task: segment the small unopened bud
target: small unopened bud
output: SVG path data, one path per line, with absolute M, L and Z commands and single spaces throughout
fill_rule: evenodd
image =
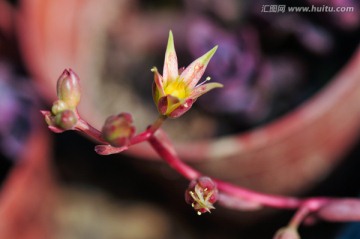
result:
M 135 133 L 135 128 L 132 124 L 133 122 L 132 117 L 130 114 L 126 113 L 120 113 L 119 115 L 113 116 L 108 117 L 102 129 L 102 138 L 107 141 L 110 145 L 117 147 L 119 147 L 126 146 Z
M 295 228 L 291 227 L 286 227 L 279 229 L 273 238 L 274 239 L 300 239 L 300 236 Z
M 75 72 L 70 69 L 65 69 L 61 76 L 59 78 L 57 82 L 57 94 L 58 98 L 66 103 L 70 110 L 76 108 L 80 101 L 81 92 L 80 91 L 80 82 L 79 78 L 76 74 Z
M 64 101 L 60 100 L 58 100 L 54 102 L 52 108 L 52 110 L 51 110 L 54 115 L 56 115 L 65 110 L 69 108 L 68 107 L 67 105 Z
M 206 212 L 211 212 L 209 211 L 216 208 L 212 205 L 218 200 L 218 191 L 217 187 L 215 183 L 211 178 L 207 177 L 200 177 L 191 181 L 185 193 L 185 200 L 189 205 L 190 203 L 196 212 L 200 215 Z
M 71 129 L 76 125 L 77 121 L 77 117 L 75 113 L 71 110 L 64 110 L 56 115 L 55 118 L 55 122 L 56 126 L 60 128 L 60 129 L 67 130 Z

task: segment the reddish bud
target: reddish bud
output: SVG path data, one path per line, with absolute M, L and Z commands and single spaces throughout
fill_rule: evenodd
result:
M 61 76 L 59 78 L 57 82 L 57 94 L 58 98 L 66 103 L 70 110 L 76 108 L 80 101 L 81 92 L 80 91 L 80 82 L 79 78 L 76 74 L 75 72 L 70 69 L 65 69 Z
M 135 133 L 135 128 L 132 124 L 133 122 L 132 117 L 130 114 L 126 113 L 121 113 L 121 114 L 114 116 L 112 116 L 108 117 L 102 129 L 102 135 L 103 139 L 107 141 L 110 145 L 117 147 L 119 147 L 126 146 Z
M 217 187 L 215 183 L 211 178 L 207 177 L 200 177 L 191 181 L 185 193 L 185 200 L 189 205 L 190 203 L 196 212 L 200 215 L 206 212 L 211 212 L 209 211 L 216 208 L 212 205 L 218 200 L 218 191 Z
M 76 125 L 77 121 L 77 117 L 75 113 L 71 110 L 64 110 L 56 115 L 55 118 L 55 122 L 56 126 L 63 130 L 67 130 L 71 129 Z
M 273 239 L 300 239 L 300 236 L 295 228 L 291 227 L 286 227 L 279 229 L 275 235 Z

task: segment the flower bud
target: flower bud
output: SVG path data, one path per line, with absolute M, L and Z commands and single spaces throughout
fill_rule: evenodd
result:
M 209 211 L 216 208 L 212 205 L 218 200 L 218 191 L 217 187 L 215 183 L 211 178 L 207 177 L 200 177 L 191 181 L 185 193 L 185 200 L 189 205 L 190 203 L 196 212 L 200 215 L 206 212 L 211 212 Z
M 65 110 L 69 108 L 68 107 L 67 104 L 63 101 L 62 100 L 58 100 L 53 103 L 52 110 L 51 110 L 54 116 L 55 115 L 56 115 Z
M 132 117 L 130 114 L 126 113 L 120 113 L 119 115 L 113 116 L 108 117 L 102 129 L 102 138 L 107 141 L 110 145 L 117 147 L 121 147 L 127 145 L 133 136 L 135 132 L 135 128 L 132 124 L 133 122 Z
M 55 122 L 56 126 L 60 128 L 60 129 L 67 130 L 71 129 L 76 125 L 77 121 L 77 117 L 75 113 L 71 110 L 64 110 L 56 115 L 55 118 Z
M 76 108 L 79 103 L 81 94 L 80 89 L 79 77 L 77 76 L 75 72 L 70 69 L 65 69 L 61 76 L 59 78 L 57 82 L 57 94 L 58 98 L 66 103 L 70 110 Z
M 280 229 L 279 229 L 276 234 L 275 233 L 274 239 L 300 239 L 300 236 L 295 228 L 291 227 L 285 227 Z

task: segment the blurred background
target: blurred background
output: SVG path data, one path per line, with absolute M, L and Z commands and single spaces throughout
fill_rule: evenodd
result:
M 124 1 L 69 0 L 57 1 L 35 0 L 0 0 L 0 238 L 102 238 L 106 239 L 119 238 L 131 239 L 144 238 L 271 238 L 277 229 L 287 224 L 293 212 L 266 209 L 254 212 L 238 212 L 218 206 L 212 213 L 199 217 L 184 201 L 184 193 L 188 182 L 159 160 L 145 144 L 126 154 L 99 157 L 94 151 L 95 143 L 75 132 L 56 134 L 49 132 L 38 110 L 49 109 L 56 98 L 56 81 L 64 68 L 70 67 L 80 76 L 82 89 L 80 114 L 99 129 L 107 116 L 121 112 L 132 112 L 139 133 L 158 116 L 151 97 L 152 74 L 150 70 L 154 65 L 162 69 L 169 29 L 173 31 L 179 66 L 186 66 L 215 45 L 220 45 L 204 74 L 225 85 L 223 89 L 213 91 L 201 97 L 190 112 L 179 119 L 166 122 L 164 126 L 183 159 L 206 174 L 263 192 L 287 195 L 357 197 L 360 189 L 359 163 L 360 91 L 360 55 L 358 47 L 360 38 L 360 3 L 355 0 L 240 1 L 236 0 L 144 0 Z M 357 224 L 320 223 L 299 229 L 303 238 L 360 238 Z M 294 6 L 309 7 L 352 7 L 353 11 L 343 12 L 290 13 L 287 9 Z M 286 6 L 284 13 L 279 6 Z

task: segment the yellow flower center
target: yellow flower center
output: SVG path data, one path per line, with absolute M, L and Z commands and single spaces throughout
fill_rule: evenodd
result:
M 166 95 L 171 95 L 181 100 L 186 98 L 189 94 L 188 88 L 183 81 L 179 78 L 175 79 L 177 80 L 170 80 L 166 85 L 164 88 L 164 91 Z

